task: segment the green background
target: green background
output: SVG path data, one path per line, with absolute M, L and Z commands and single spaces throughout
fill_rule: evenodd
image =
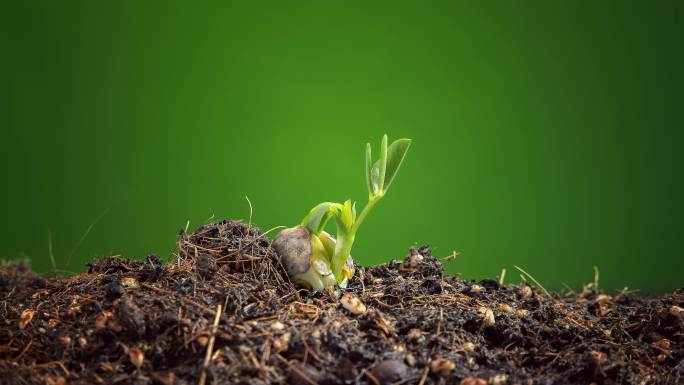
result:
M 466 278 L 494 277 L 506 266 L 510 283 L 521 281 L 511 266 L 519 264 L 550 289 L 593 281 L 593 265 L 600 267 L 602 287 L 612 290 L 627 286 L 650 293 L 683 287 L 682 180 L 684 49 L 683 2 L 574 1 L 354 2 L 350 1 L 274 2 L 27 1 L 3 3 L 1 10 L 1 190 L 0 255 L 7 259 L 28 257 L 37 271 L 49 271 L 48 228 L 58 268 L 79 272 L 92 257 L 111 254 L 140 257 L 152 251 L 170 257 L 180 226 L 204 224 L 208 218 L 249 218 L 246 194 L 254 205 L 253 220 L 263 229 L 297 223 L 311 206 L 325 200 L 366 199 L 363 169 L 365 142 L 377 145 L 382 134 L 414 138 L 413 146 L 391 190 L 362 226 L 353 254 L 364 265 L 403 257 L 412 244 L 430 243 L 436 256 L 462 253 L 448 268 Z M 83 232 L 107 210 L 67 261 Z

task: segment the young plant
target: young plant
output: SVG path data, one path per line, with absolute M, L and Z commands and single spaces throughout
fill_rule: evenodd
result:
M 324 202 L 311 209 L 298 226 L 283 230 L 273 242 L 273 248 L 281 255 L 284 264 L 292 280 L 313 290 L 321 290 L 336 284 L 344 288 L 354 273 L 353 259 L 350 254 L 358 229 L 370 211 L 385 194 L 393 181 L 411 144 L 411 139 L 399 139 L 388 145 L 387 135 L 383 135 L 380 149 L 380 158 L 373 163 L 370 142 L 366 147 L 366 182 L 368 189 L 369 201 L 357 217 L 356 204 L 348 200 L 343 203 Z M 335 238 L 323 230 L 331 219 L 335 220 L 337 231 Z

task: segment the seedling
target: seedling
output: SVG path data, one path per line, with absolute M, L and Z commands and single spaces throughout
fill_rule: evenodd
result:
M 323 202 L 311 209 L 298 226 L 282 230 L 273 243 L 273 247 L 281 255 L 284 264 L 292 280 L 313 290 L 320 290 L 337 284 L 341 287 L 346 287 L 348 280 L 354 275 L 354 264 L 350 254 L 358 229 L 370 211 L 385 194 L 395 178 L 411 143 L 411 139 L 399 139 L 388 145 L 388 137 L 384 134 L 380 149 L 380 158 L 373 163 L 370 142 L 366 147 L 366 182 L 369 196 L 368 202 L 357 217 L 356 204 L 348 200 L 343 203 Z M 325 231 L 326 225 L 331 219 L 335 220 L 337 230 L 335 238 Z

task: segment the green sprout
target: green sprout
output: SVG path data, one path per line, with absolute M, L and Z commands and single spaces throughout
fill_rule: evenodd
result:
M 281 255 L 284 265 L 293 281 L 314 290 L 321 290 L 327 287 L 332 287 L 336 284 L 344 288 L 354 273 L 353 259 L 350 254 L 358 229 L 370 211 L 385 194 L 392 183 L 401 165 L 411 143 L 411 139 L 399 139 L 388 145 L 388 137 L 384 134 L 380 149 L 380 158 L 373 163 L 370 142 L 366 147 L 366 182 L 368 189 L 369 201 L 357 217 L 356 204 L 348 200 L 343 203 L 323 202 L 311 209 L 298 226 L 283 230 L 273 242 L 274 249 Z M 337 227 L 336 238 L 324 231 L 330 219 L 334 219 Z

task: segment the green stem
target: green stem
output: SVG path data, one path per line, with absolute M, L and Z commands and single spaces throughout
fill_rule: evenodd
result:
M 385 195 L 381 192 L 380 194 L 372 196 L 367 204 L 357 217 L 349 232 L 344 231 L 338 227 L 336 244 L 332 260 L 332 268 L 333 274 L 338 282 L 339 284 L 345 279 L 342 273 L 342 269 L 350 254 L 355 239 L 355 235 L 359 227 L 375 204 Z
M 356 233 L 359 227 L 375 204 L 383 197 L 384 193 L 380 192 L 378 195 L 374 195 L 370 198 L 368 203 L 357 217 L 355 222 L 352 227 L 351 233 L 354 234 Z
M 332 271 L 339 285 L 345 278 L 342 272 L 344 264 L 346 263 L 347 259 L 350 254 L 355 238 L 354 234 L 339 234 L 336 242 L 334 254 L 332 260 Z

